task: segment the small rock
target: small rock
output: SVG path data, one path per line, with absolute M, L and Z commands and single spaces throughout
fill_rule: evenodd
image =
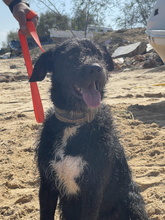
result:
M 10 65 L 10 69 L 16 69 L 18 67 L 14 64 L 12 65 Z

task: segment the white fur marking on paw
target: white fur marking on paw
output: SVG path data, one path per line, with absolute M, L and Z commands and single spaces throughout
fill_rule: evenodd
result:
M 76 194 L 80 191 L 78 184 L 76 183 L 76 179 L 81 176 L 85 167 L 87 164 L 83 159 L 82 157 L 78 156 L 75 157 L 67 155 L 65 157 L 65 148 L 67 144 L 69 138 L 73 137 L 76 133 L 79 126 L 74 126 L 76 127 L 69 127 L 64 130 L 63 136 L 60 144 L 58 144 L 58 148 L 56 145 L 55 158 L 56 159 L 50 162 L 50 166 L 52 167 L 52 171 L 55 173 L 57 178 L 56 185 L 59 190 L 62 194 L 68 195 L 72 194 Z

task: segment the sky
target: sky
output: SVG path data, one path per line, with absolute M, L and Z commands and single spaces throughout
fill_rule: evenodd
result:
M 13 16 L 10 11 L 8 7 L 4 4 L 2 0 L 0 0 L 0 48 L 2 47 L 2 43 L 7 41 L 6 40 L 7 34 L 11 31 L 17 31 L 19 28 L 18 22 L 13 18 Z M 44 8 L 46 7 L 41 4 L 37 5 L 37 1 L 30 1 L 30 5 L 31 9 L 35 11 L 36 13 L 40 14 L 40 13 L 45 11 L 46 9 Z M 65 10 L 68 14 L 70 11 L 70 0 L 66 0 L 65 2 L 66 6 L 65 5 Z M 58 8 L 58 5 L 57 6 Z

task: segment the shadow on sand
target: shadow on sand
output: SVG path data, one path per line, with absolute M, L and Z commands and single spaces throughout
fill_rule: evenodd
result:
M 153 103 L 149 105 L 137 105 L 139 104 L 129 106 L 128 109 L 128 111 L 132 112 L 134 118 L 144 122 L 148 124 L 155 123 L 161 127 L 165 127 L 165 101 L 161 101 L 163 102 Z

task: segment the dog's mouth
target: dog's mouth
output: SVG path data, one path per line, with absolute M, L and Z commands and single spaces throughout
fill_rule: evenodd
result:
M 74 96 L 80 99 L 83 99 L 86 104 L 88 107 L 92 107 L 95 108 L 99 106 L 101 102 L 101 95 L 99 89 L 99 83 L 95 81 L 93 82 L 87 86 L 85 87 L 80 87 L 76 85 L 73 86 L 72 93 Z

